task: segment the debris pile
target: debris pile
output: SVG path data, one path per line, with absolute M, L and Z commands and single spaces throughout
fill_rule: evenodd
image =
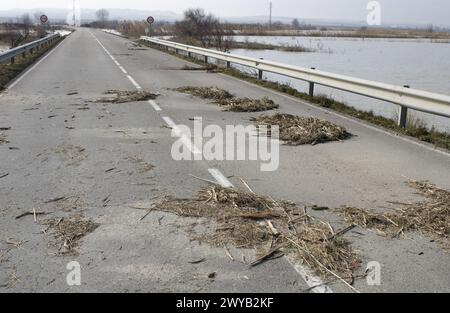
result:
M 43 223 L 48 226 L 47 230 L 51 229 L 53 231 L 53 235 L 60 245 L 59 249 L 59 253 L 63 254 L 63 255 L 76 253 L 75 249 L 78 247 L 78 243 L 82 238 L 96 230 L 99 226 L 99 224 L 95 223 L 91 220 L 78 217 L 77 218 L 67 219 L 63 218 L 57 219 L 49 219 Z
M 209 226 L 214 221 L 215 229 L 211 232 L 199 235 L 195 234 L 193 238 L 217 247 L 225 247 L 228 243 L 240 248 L 249 248 L 257 250 L 258 258 L 251 265 L 256 265 L 267 260 L 281 256 L 287 253 L 295 252 L 299 259 L 318 274 L 324 277 L 339 275 L 346 277 L 353 277 L 352 273 L 360 266 L 360 259 L 347 240 L 343 238 L 344 232 L 336 233 L 330 224 L 309 215 L 306 209 L 300 208 L 288 201 L 278 201 L 269 197 L 257 195 L 252 192 L 246 192 L 233 188 L 225 188 L 215 185 L 200 189 L 197 199 L 184 199 L 168 198 L 155 206 L 156 210 L 172 213 L 185 217 L 206 218 Z
M 216 87 L 181 87 L 174 90 L 179 92 L 188 94 L 205 99 L 209 99 L 214 101 L 212 102 L 224 108 L 224 111 L 241 112 L 259 112 L 271 110 L 279 108 L 279 105 L 275 104 L 273 101 L 266 97 L 261 99 L 239 98 L 234 97 L 231 93 L 223 89 Z
M 275 104 L 272 100 L 267 97 L 260 99 L 238 98 L 222 99 L 215 102 L 222 107 L 224 107 L 224 111 L 241 112 L 256 112 L 267 111 L 279 108 L 279 105 Z
M 406 232 L 417 231 L 431 237 L 440 244 L 445 249 L 450 250 L 450 192 L 439 188 L 426 182 L 414 182 L 407 183 L 412 187 L 418 190 L 419 194 L 425 196 L 426 200 L 415 203 L 397 203 L 402 207 L 396 209 L 392 212 L 382 213 L 377 213 L 359 208 L 349 207 L 345 207 L 337 209 L 347 222 L 353 223 L 365 229 L 376 229 L 379 235 L 397 237 Z
M 113 90 L 109 90 L 104 93 L 106 95 L 113 95 L 113 97 L 106 97 L 99 99 L 93 102 L 100 103 L 111 103 L 118 104 L 132 102 L 138 102 L 143 101 L 152 100 L 156 99 L 159 95 L 158 93 L 154 93 L 146 91 L 125 91 Z
M 7 139 L 6 135 L 5 135 L 2 133 L 0 133 L 0 145 L 9 143 L 9 141 Z
M 348 138 L 350 135 L 344 127 L 338 126 L 328 121 L 317 119 L 319 118 L 297 116 L 286 114 L 276 114 L 270 116 L 264 115 L 252 119 L 255 125 L 260 126 L 265 125 L 270 126 L 275 125 L 279 126 L 280 139 L 291 145 L 299 145 L 310 144 L 314 145 L 331 141 L 340 141 Z
M 225 90 L 217 87 L 195 87 L 187 86 L 189 87 L 184 87 L 176 88 L 175 91 L 182 93 L 190 94 L 190 95 L 204 99 L 217 100 L 219 100 L 230 99 L 234 97 L 232 94 Z

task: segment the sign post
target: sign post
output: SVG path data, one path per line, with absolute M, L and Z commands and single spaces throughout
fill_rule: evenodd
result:
M 146 30 L 146 35 L 149 36 L 147 35 L 152 35 L 153 31 L 152 33 L 152 25 L 155 21 L 155 19 L 151 16 L 150 15 L 147 19 L 147 24 L 148 22 L 149 26 Z

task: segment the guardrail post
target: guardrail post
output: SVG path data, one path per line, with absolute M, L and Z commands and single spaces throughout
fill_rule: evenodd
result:
M 311 98 L 314 97 L 314 92 L 315 86 L 314 82 L 309 82 L 309 95 Z M 313 70 L 317 69 L 315 67 L 311 67 L 312 71 Z
M 399 111 L 398 122 L 398 126 L 402 128 L 406 128 L 407 124 L 407 118 L 408 108 L 400 105 Z M 409 85 L 405 85 L 404 88 L 410 88 L 410 86 Z
M 226 63 L 227 68 L 230 69 L 231 67 L 231 63 L 232 62 L 228 61 Z
M 15 57 L 12 57 L 10 61 L 11 61 L 11 64 L 14 64 L 15 62 Z
M 188 57 L 191 58 L 192 58 L 192 53 L 190 52 L 188 52 Z
M 208 56 L 204 56 L 204 63 L 207 64 L 208 64 Z
M 263 71 L 262 70 L 258 70 L 258 80 L 263 80 Z M 260 60 L 265 60 L 262 58 L 260 58 Z M 257 65 L 259 65 L 258 63 Z

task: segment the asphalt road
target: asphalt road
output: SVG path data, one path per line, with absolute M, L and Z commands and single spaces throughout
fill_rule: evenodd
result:
M 134 46 L 129 40 L 95 30 L 79 29 L 0 95 L 0 127 L 12 127 L 6 133 L 10 143 L 0 146 L 0 173 L 10 174 L 0 179 L 0 292 L 306 292 L 312 283 L 305 281 L 305 267 L 282 258 L 251 268 L 228 257 L 224 251 L 190 240 L 187 232 L 196 221 L 155 211 L 140 221 L 145 212 L 129 206 L 148 206 L 154 198 L 169 195 L 191 198 L 205 183 L 189 175 L 214 180 L 211 169 L 227 177 L 242 176 L 256 192 L 294 201 L 300 205 L 318 204 L 331 207 L 346 205 L 383 209 L 389 201 L 407 202 L 421 199 L 405 183 L 406 179 L 426 180 L 450 190 L 450 155 L 411 139 L 401 137 L 294 99 L 220 74 L 180 70 L 187 62 L 155 50 Z M 280 148 L 280 168 L 274 172 L 261 172 L 259 161 L 174 161 L 170 155 L 174 140 L 166 121 L 192 126 L 194 117 L 202 117 L 204 124 L 227 125 L 249 125 L 249 119 L 257 114 L 223 112 L 206 101 L 174 92 L 172 88 L 186 85 L 203 86 L 217 85 L 239 96 L 256 97 L 268 96 L 280 105 L 280 112 L 319 117 L 346 127 L 354 136 L 348 141 L 320 145 Z M 354 287 L 363 292 L 450 292 L 450 256 L 426 237 L 411 233 L 407 239 L 388 239 L 358 228 L 347 235 L 363 257 L 364 264 L 375 260 L 382 265 L 382 282 L 380 286 L 370 286 L 363 280 L 358 280 Z M 76 256 L 57 256 L 52 235 L 43 232 L 47 226 L 33 221 L 33 216 L 16 219 L 19 214 L 34 210 L 48 212 L 54 218 L 82 215 L 100 224 L 94 232 L 83 238 Z M 155 106 L 145 102 L 106 105 L 88 102 L 99 98 L 107 89 L 136 90 L 136 87 L 160 93 Z M 68 286 L 66 265 L 75 260 L 81 265 L 82 286 Z M 312 290 L 316 292 L 352 292 L 337 281 Z M 76 205 L 60 206 L 46 201 L 58 197 L 77 199 Z M 242 254 L 251 261 L 254 252 L 230 248 L 231 252 L 240 261 Z M 339 227 L 343 223 L 333 212 L 320 215 Z M 215 279 L 207 278 L 211 272 L 218 272 Z M 207 261 L 198 264 L 189 263 L 203 258 Z M 231 178 L 231 183 L 239 186 L 239 181 Z M 38 216 L 39 222 L 49 218 Z

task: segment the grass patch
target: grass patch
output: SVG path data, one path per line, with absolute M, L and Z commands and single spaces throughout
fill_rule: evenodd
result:
M 286 84 L 282 84 L 265 80 L 260 80 L 256 77 L 233 68 L 225 68 L 216 66 L 214 72 L 220 72 L 238 78 L 269 89 L 284 93 L 297 98 L 340 113 L 366 121 L 375 125 L 389 129 L 397 133 L 413 137 L 425 142 L 432 144 L 436 147 L 450 150 L 450 134 L 436 130 L 434 127 L 430 128 L 413 122 L 409 122 L 406 128 L 402 128 L 397 125 L 396 121 L 376 114 L 372 111 L 361 111 L 342 102 L 336 101 L 324 95 L 319 95 L 312 97 L 308 94 L 297 90 Z M 175 56 L 200 65 L 205 65 L 203 62 L 195 58 L 185 56 L 151 45 L 152 48 L 171 54 Z M 209 69 L 213 65 L 208 65 Z M 143 42 L 145 45 L 149 45 Z
M 27 53 L 26 57 L 16 56 L 15 62 L 16 63 L 12 64 L 8 61 L 0 64 L 0 91 L 5 89 L 6 85 L 31 65 L 38 59 L 52 49 L 61 42 L 64 38 L 62 37 L 54 43 L 39 50 L 31 54 Z

